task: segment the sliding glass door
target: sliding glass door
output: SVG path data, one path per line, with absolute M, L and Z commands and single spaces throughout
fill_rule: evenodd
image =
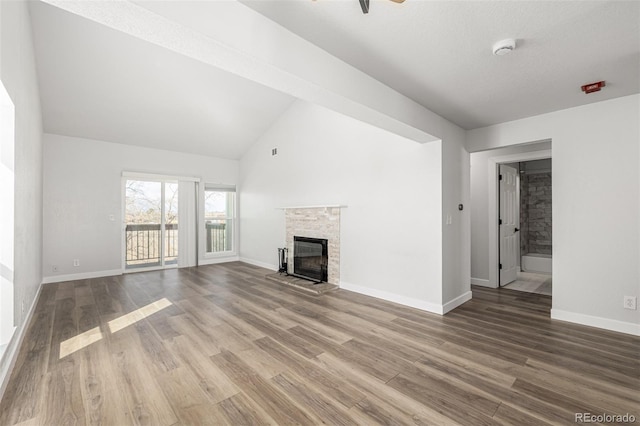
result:
M 162 181 L 126 179 L 125 186 L 125 269 L 129 270 L 145 268 L 160 268 L 177 265 L 178 255 L 178 181 Z

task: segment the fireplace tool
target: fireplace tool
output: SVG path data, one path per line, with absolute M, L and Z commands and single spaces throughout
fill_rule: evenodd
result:
M 288 249 L 286 248 L 278 248 L 279 262 L 279 268 L 278 272 L 281 273 L 288 273 L 287 261 L 288 259 Z

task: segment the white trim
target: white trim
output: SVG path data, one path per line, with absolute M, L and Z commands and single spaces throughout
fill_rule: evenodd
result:
M 523 153 L 492 157 L 488 158 L 488 206 L 489 210 L 488 215 L 489 251 L 489 281 L 490 287 L 497 288 L 499 278 L 498 267 L 499 263 L 498 254 L 499 241 L 498 228 L 498 165 L 500 164 L 534 160 L 552 158 L 552 150 L 538 150 L 540 151 L 525 152 Z
M 470 282 L 472 285 L 483 286 L 483 287 L 496 288 L 495 286 L 491 285 L 489 280 L 487 279 L 483 279 L 471 277 Z
M 121 247 L 120 257 L 121 263 L 121 271 L 125 271 L 126 267 L 126 202 L 126 183 L 127 179 L 125 176 L 121 176 L 121 208 L 120 225 Z
M 198 177 L 165 175 L 159 174 L 138 172 L 122 171 L 122 177 L 126 178 L 130 178 L 143 180 L 164 181 L 168 180 L 171 181 L 184 181 L 199 182 L 202 180 Z
M 264 262 L 246 258 L 242 257 L 240 257 L 239 261 L 246 263 L 256 266 L 257 266 L 274 271 L 278 271 L 278 265 L 276 265 Z
M 443 306 L 443 314 L 445 314 L 450 311 L 458 307 L 468 301 L 472 299 L 472 292 L 468 291 L 446 303 Z
M 620 321 L 611 319 L 572 312 L 556 309 L 551 309 L 551 319 L 569 322 L 604 329 L 633 335 L 640 336 L 640 324 Z
M 222 256 L 210 258 L 201 258 L 199 262 L 199 266 L 224 263 L 232 262 L 240 260 L 239 256 L 235 255 L 231 256 L 227 256 L 223 257 Z
M 122 274 L 127 274 L 145 272 L 149 272 L 165 270 L 178 269 L 177 263 L 173 263 L 168 265 L 162 266 L 136 267 L 138 268 L 125 268 L 122 272 Z
M 207 183 L 205 182 L 204 186 L 204 190 L 207 191 L 230 192 L 237 192 L 237 188 L 235 184 L 213 183 Z
M 406 306 L 442 315 L 444 313 L 443 306 L 422 300 L 404 296 L 384 291 L 358 285 L 348 283 L 341 281 L 340 284 L 340 288 L 391 302 L 397 303 Z
M 240 235 L 239 228 L 239 194 L 236 189 L 227 191 L 220 187 L 225 186 L 230 187 L 233 185 L 219 184 L 213 184 L 209 183 L 212 187 L 207 188 L 206 182 L 201 186 L 199 193 L 200 200 L 199 213 L 200 217 L 198 226 L 200 250 L 201 254 L 200 260 L 209 259 L 221 256 L 238 256 L 239 239 Z M 207 191 L 220 192 L 227 192 L 233 194 L 233 211 L 231 216 L 225 216 L 226 221 L 232 220 L 232 249 L 224 252 L 206 252 L 206 227 L 205 196 Z M 215 185 L 219 186 L 217 189 Z M 237 186 L 233 184 L 234 188 Z
M 41 283 L 28 311 L 22 323 L 14 333 L 12 339 L 10 340 L 4 353 L 1 359 L 7 359 L 6 370 L 0 372 L 0 400 L 2 400 L 18 356 L 19 350 L 23 342 L 29 325 L 33 316 L 35 309 L 40 297 L 43 284 Z
M 286 210 L 289 209 L 305 209 L 326 208 L 346 208 L 349 206 L 345 205 L 317 205 L 313 206 L 302 206 L 282 207 L 277 207 L 276 209 Z
M 43 277 L 43 284 L 47 284 L 61 282 L 103 277 L 122 275 L 123 271 L 119 269 L 115 269 L 113 270 L 109 270 L 89 272 L 81 273 L 52 276 Z
M 239 257 L 236 251 L 234 250 L 228 250 L 230 251 L 213 252 L 205 253 L 199 257 L 202 260 L 217 259 L 222 258 Z M 238 260 L 240 259 L 235 259 Z
M 15 288 L 14 272 L 16 252 L 15 237 L 15 210 L 16 180 L 15 165 L 16 139 L 15 135 L 16 125 L 15 106 L 2 81 L 0 79 L 0 192 L 2 200 L 0 207 L 0 347 L 0 359 L 16 332 L 14 311 L 17 299 Z

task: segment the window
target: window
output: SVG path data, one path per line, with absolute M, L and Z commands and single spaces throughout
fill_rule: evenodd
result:
M 14 307 L 17 296 L 14 292 L 14 237 L 15 203 L 14 191 L 15 175 L 14 169 L 15 133 L 15 108 L 9 94 L 0 80 L 0 192 L 1 196 L 0 201 L 0 360 L 14 333 Z
M 210 254 L 215 253 L 230 252 L 234 252 L 235 228 L 235 187 L 212 185 L 205 185 L 204 198 L 205 249 L 205 253 Z
M 125 268 L 164 267 L 178 264 L 178 181 L 130 179 L 125 179 Z

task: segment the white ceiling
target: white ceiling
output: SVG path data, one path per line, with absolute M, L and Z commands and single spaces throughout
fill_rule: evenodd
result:
M 240 0 L 244 4 L 424 106 L 466 129 L 470 129 L 640 92 L 640 1 L 441 1 L 407 0 L 401 5 L 387 0 L 372 0 L 369 14 L 363 15 L 357 0 Z M 512 54 L 501 57 L 492 55 L 492 44 L 506 38 L 516 38 L 519 46 Z M 607 87 L 599 93 L 585 95 L 580 90 L 580 85 L 606 79 Z
M 233 159 L 238 159 L 292 103 L 294 98 L 290 96 L 109 28 L 43 3 L 35 2 L 30 5 L 45 132 Z
M 144 7 L 173 19 L 219 44 L 215 32 L 227 27 L 227 39 L 239 41 L 228 49 L 247 59 L 251 49 L 241 43 L 255 43 L 252 59 L 266 67 L 281 66 L 280 71 L 296 82 L 304 77 L 300 63 L 320 56 L 303 53 L 304 45 L 288 40 L 284 49 L 279 35 L 268 29 L 264 16 L 463 128 L 470 129 L 640 92 L 640 1 L 441 1 L 407 0 L 401 5 L 387 0 L 372 0 L 370 14 L 363 15 L 357 0 L 242 0 L 246 8 L 232 0 L 212 1 L 205 8 L 186 2 L 170 4 L 152 3 Z M 249 80 L 187 56 L 188 45 L 174 51 L 44 3 L 34 2 L 30 5 L 45 132 L 236 159 L 287 109 L 295 97 L 257 83 L 260 79 Z M 518 39 L 518 48 L 511 55 L 496 57 L 490 52 L 493 42 L 509 37 Z M 362 99 L 367 110 L 367 93 L 350 96 L 349 83 L 355 74 L 347 72 L 339 83 L 345 99 Z M 601 92 L 585 96 L 579 89 L 582 84 L 605 79 L 608 86 Z M 324 64 L 304 63 L 304 67 L 324 76 Z M 328 93 L 313 74 L 307 85 Z M 188 24 L 224 23 L 209 30 Z M 387 99 L 388 108 L 395 109 L 396 100 Z M 357 81 L 351 85 L 355 94 L 360 88 Z M 276 64 L 282 60 L 289 68 Z

